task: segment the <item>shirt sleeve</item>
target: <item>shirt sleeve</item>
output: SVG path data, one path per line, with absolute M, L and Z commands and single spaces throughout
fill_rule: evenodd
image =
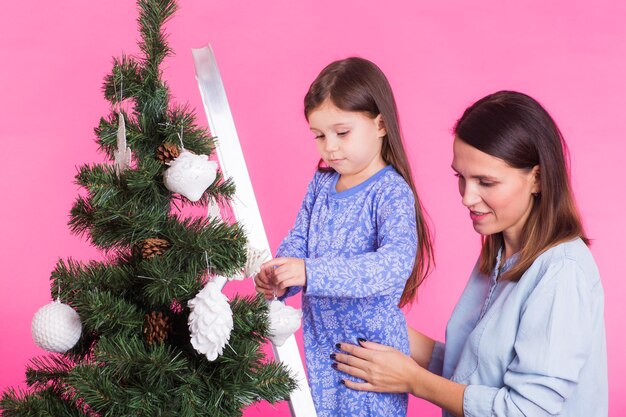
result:
M 276 252 L 276 257 L 289 257 L 305 259 L 308 255 L 308 233 L 309 229 L 311 212 L 315 201 L 317 184 L 319 179 L 319 173 L 316 173 L 313 178 L 309 183 L 306 193 L 298 213 L 294 225 L 283 240 Z M 280 297 L 280 301 L 297 293 L 303 288 L 300 286 L 288 287 L 286 294 Z
M 377 231 L 378 247 L 376 251 L 350 257 L 340 256 L 312 258 L 305 258 L 307 282 L 305 296 L 319 296 L 361 298 L 376 295 L 390 295 L 399 288 L 403 288 L 412 271 L 417 249 L 417 237 L 414 198 L 409 186 L 402 187 L 386 186 L 378 196 L 374 212 Z
M 436 340 L 428 367 L 428 370 L 433 373 L 437 375 L 442 376 L 443 372 L 443 365 L 445 348 L 445 344 Z
M 585 279 L 583 272 L 574 261 L 566 260 L 548 268 L 542 279 L 528 299 L 521 313 L 517 338 L 514 344 L 516 354 L 504 375 L 504 387 L 498 388 L 479 385 L 468 385 L 464 394 L 464 415 L 470 417 L 489 416 L 552 416 L 561 414 L 564 401 L 570 396 L 579 380 L 580 373 L 589 356 L 591 349 L 593 289 Z

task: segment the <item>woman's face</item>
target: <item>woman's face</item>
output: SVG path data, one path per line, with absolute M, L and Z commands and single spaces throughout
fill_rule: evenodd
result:
M 483 152 L 469 145 L 458 138 L 454 138 L 452 168 L 456 174 L 463 205 L 468 208 L 474 229 L 482 235 L 489 235 L 502 232 L 504 237 L 507 256 L 511 255 L 519 250 L 519 239 L 524 225 L 532 208 L 534 199 L 533 194 L 539 192 L 539 165 L 529 169 L 520 169 L 511 167 L 503 160 Z

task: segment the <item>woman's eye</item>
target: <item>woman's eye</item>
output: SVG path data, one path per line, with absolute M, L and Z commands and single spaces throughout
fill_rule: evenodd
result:
M 490 187 L 494 185 L 494 183 L 492 182 L 486 182 L 481 180 L 479 183 L 481 186 L 486 187 Z
M 341 137 L 342 137 L 348 134 L 350 132 L 348 131 L 344 131 L 342 132 L 338 132 L 337 135 Z
M 459 179 L 463 177 L 458 173 L 455 172 L 453 175 L 457 178 L 459 178 Z
M 325 136 L 322 134 L 318 135 L 315 135 L 315 139 L 318 140 L 323 139 Z

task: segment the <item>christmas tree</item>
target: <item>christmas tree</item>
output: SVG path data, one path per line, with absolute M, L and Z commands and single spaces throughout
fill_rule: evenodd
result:
M 184 205 L 225 205 L 234 194 L 234 184 L 217 173 L 206 190 L 192 197 L 172 193 L 163 176 L 183 155 L 187 158 L 201 157 L 206 164 L 216 144 L 206 129 L 196 126 L 194 114 L 185 106 L 171 106 L 168 87 L 161 77 L 160 65 L 171 53 L 163 27 L 177 9 L 175 0 L 138 0 L 141 57 L 125 56 L 114 60 L 112 72 L 104 79 L 103 91 L 113 110 L 95 129 L 98 146 L 112 163 L 83 165 L 75 178 L 86 191 L 77 197 L 68 221 L 72 232 L 84 236 L 104 253 L 104 261 L 79 262 L 71 259 L 59 261 L 51 275 L 51 295 L 63 303 L 52 303 L 44 315 L 62 306 L 69 323 L 52 322 L 62 330 L 49 329 L 45 319 L 36 326 L 43 327 L 40 345 L 57 353 L 33 359 L 26 369 L 27 390 L 7 389 L 0 402 L 3 416 L 240 416 L 244 407 L 260 399 L 275 402 L 286 398 L 296 385 L 285 366 L 267 359 L 260 348 L 270 335 L 267 303 L 259 296 L 235 297 L 230 303 L 221 293 L 220 278 L 240 275 L 248 256 L 245 233 L 237 223 L 229 224 L 217 216 L 206 218 L 186 217 L 179 212 Z M 76 338 L 67 345 L 68 330 L 75 331 L 75 313 L 80 324 Z

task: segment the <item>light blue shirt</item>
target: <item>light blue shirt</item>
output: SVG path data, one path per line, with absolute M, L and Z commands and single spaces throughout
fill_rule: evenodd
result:
M 555 246 L 539 256 L 518 282 L 497 280 L 498 261 L 494 271 L 489 278 L 475 268 L 447 325 L 446 344 L 436 343 L 429 369 L 453 381 L 466 385 L 463 402 L 464 414 L 469 417 L 496 416 L 500 417 L 529 416 L 603 417 L 608 415 L 608 389 L 604 311 L 604 296 L 598 270 L 590 251 L 580 238 Z M 502 272 L 508 270 L 515 262 L 515 255 L 504 263 Z
M 417 249 L 415 206 L 412 190 L 392 166 L 387 166 L 362 183 L 345 191 L 335 191 L 339 173 L 317 172 L 310 183 L 295 224 L 278 249 L 277 256 L 305 258 L 307 283 L 302 296 L 304 345 L 309 382 L 318 417 L 406 417 L 408 398 L 407 394 L 392 394 L 354 391 L 339 382 L 348 375 L 333 369 L 330 354 L 336 352 L 335 344 L 339 342 L 357 342 L 357 338 L 380 342 L 394 347 L 407 354 L 410 350 L 405 317 L 398 304 L 406 282 L 412 271 Z M 286 295 L 293 295 L 302 287 L 291 287 Z

